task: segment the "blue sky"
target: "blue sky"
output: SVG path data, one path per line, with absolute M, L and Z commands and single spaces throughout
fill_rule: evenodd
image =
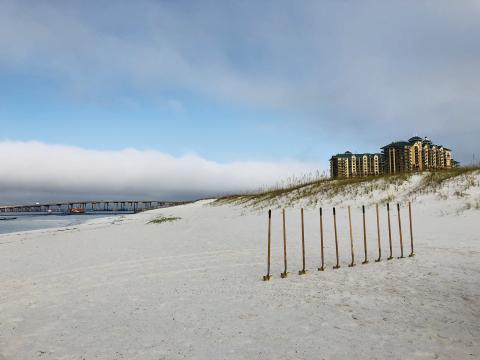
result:
M 348 150 L 374 152 L 389 141 L 421 134 L 452 148 L 457 159 L 469 163 L 473 153 L 479 154 L 477 138 L 480 132 L 478 93 L 480 89 L 480 47 L 478 42 L 480 6 L 472 1 L 251 1 L 23 1 L 0 0 L 0 142 L 22 144 L 27 149 L 32 141 L 50 145 L 63 145 L 91 151 L 153 151 L 179 158 L 190 155 L 221 165 L 255 162 L 278 166 L 279 172 L 258 178 L 251 174 L 255 184 L 296 171 L 325 170 L 332 153 Z

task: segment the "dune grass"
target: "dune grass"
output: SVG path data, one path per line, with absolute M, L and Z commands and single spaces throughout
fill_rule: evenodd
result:
M 307 181 L 302 181 L 303 178 L 283 186 L 276 185 L 272 187 L 249 193 L 233 194 L 221 197 L 215 201 L 213 205 L 230 204 L 241 205 L 249 207 L 259 208 L 281 206 L 290 206 L 300 201 L 306 201 L 307 205 L 315 205 L 322 199 L 332 199 L 336 197 L 347 196 L 351 198 L 383 191 L 390 189 L 398 190 L 414 176 L 419 173 L 402 173 L 402 174 L 367 177 L 360 177 L 341 179 L 330 179 L 323 176 L 316 179 L 307 178 Z M 422 177 L 408 192 L 409 197 L 422 193 L 436 192 L 445 182 L 456 178 L 461 179 L 466 191 L 469 186 L 479 186 L 476 174 L 480 173 L 480 167 L 458 167 L 458 168 L 421 173 Z M 393 200 L 394 195 L 389 194 L 384 197 L 381 202 L 387 202 Z
M 467 179 L 467 183 L 471 185 L 475 185 L 475 180 L 473 175 L 479 171 L 480 167 L 459 167 L 453 169 L 431 172 L 425 172 L 420 185 L 417 191 L 427 191 L 435 190 L 441 187 L 444 182 L 453 178 L 460 177 Z
M 181 219 L 181 217 L 175 217 L 169 216 L 171 217 L 166 217 L 162 215 L 161 215 L 156 218 L 148 222 L 147 224 L 158 224 L 172 222 L 176 221 Z

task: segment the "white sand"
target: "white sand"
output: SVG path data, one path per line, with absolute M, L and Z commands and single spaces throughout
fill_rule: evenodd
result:
M 354 211 L 356 267 L 347 268 L 350 259 L 345 207 L 338 208 L 341 268 L 335 272 L 331 209 L 325 210 L 326 261 L 329 268 L 323 273 L 316 271 L 320 261 L 319 248 L 318 209 L 305 209 L 308 275 L 299 276 L 295 273 L 301 268 L 299 209 L 287 209 L 290 278 L 279 279 L 283 267 L 279 209 L 274 210 L 272 267 L 274 278 L 269 282 L 259 281 L 266 270 L 266 211 L 258 213 L 232 206 L 211 207 L 203 202 L 129 216 L 119 220 L 98 219 L 65 231 L 47 230 L 0 236 L 0 360 L 43 359 L 402 359 L 479 359 L 480 353 L 480 211 L 475 209 L 464 210 L 465 203 L 480 200 L 478 186 L 468 190 L 466 196 L 442 200 L 436 195 L 426 195 L 418 198 L 414 204 L 416 257 L 386 261 L 388 245 L 384 207 L 381 212 L 383 259 L 379 264 L 373 261 L 377 254 L 374 208 L 367 208 L 370 265 L 359 265 L 363 258 L 360 204 L 372 199 L 358 199 Z M 173 223 L 145 225 L 158 214 L 179 216 L 183 219 Z M 395 256 L 399 255 L 397 217 L 392 215 Z M 405 255 L 409 252 L 408 219 L 403 208 Z

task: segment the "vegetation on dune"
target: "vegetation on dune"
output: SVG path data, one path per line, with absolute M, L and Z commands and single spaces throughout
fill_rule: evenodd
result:
M 468 186 L 476 186 L 475 174 L 479 173 L 480 167 L 460 167 L 447 170 L 432 172 L 425 172 L 420 185 L 416 190 L 420 192 L 424 191 L 429 192 L 436 190 L 442 186 L 446 181 L 455 178 L 460 177 L 466 180 Z
M 163 223 L 176 221 L 181 219 L 181 217 L 175 217 L 169 216 L 171 217 L 166 217 L 162 215 L 161 215 L 156 218 L 148 222 L 147 224 L 158 224 Z
M 329 179 L 324 176 L 313 179 L 309 176 L 289 182 L 285 185 L 278 185 L 253 192 L 240 194 L 234 194 L 221 197 L 215 201 L 213 205 L 232 204 L 257 208 L 290 206 L 300 201 L 304 201 L 308 205 L 314 206 L 322 200 L 332 200 L 336 198 L 340 199 L 346 196 L 351 198 L 384 192 L 380 201 L 384 203 L 391 201 L 395 198 L 395 194 L 405 187 L 406 195 L 414 198 L 417 194 L 428 193 L 435 193 L 449 180 L 458 180 L 462 185 L 456 196 L 463 196 L 465 190 L 473 186 L 480 186 L 477 176 L 480 172 L 480 167 L 461 167 L 452 169 L 421 173 L 421 177 L 418 182 L 413 183 L 411 178 L 419 173 L 405 173 L 394 175 L 387 175 L 371 177 L 360 177 L 341 179 Z M 410 183 L 409 189 L 405 186 Z

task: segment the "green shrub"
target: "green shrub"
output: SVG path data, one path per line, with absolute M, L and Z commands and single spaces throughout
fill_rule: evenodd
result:
M 156 218 L 148 222 L 147 224 L 158 224 L 163 223 L 176 221 L 181 219 L 181 217 L 165 217 L 161 215 Z

